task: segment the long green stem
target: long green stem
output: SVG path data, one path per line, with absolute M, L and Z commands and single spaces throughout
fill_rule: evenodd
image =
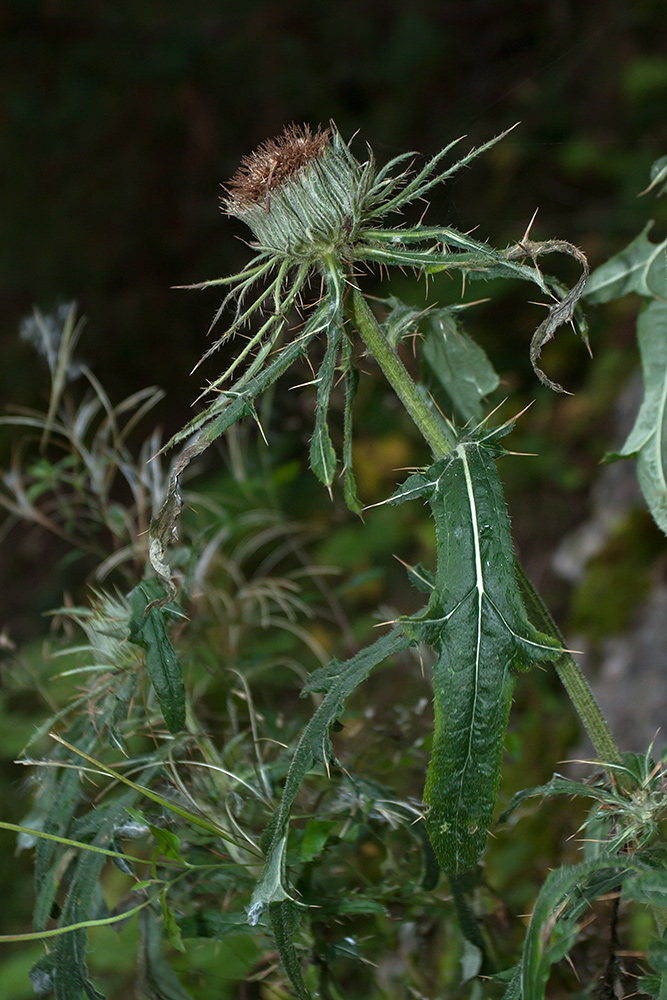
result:
M 455 442 L 445 425 L 439 420 L 420 394 L 396 352 L 387 341 L 374 316 L 359 289 L 355 285 L 352 296 L 352 315 L 358 331 L 371 356 L 374 357 L 380 368 L 432 450 L 436 458 L 442 458 L 454 448 Z
M 582 721 L 601 762 L 620 763 L 622 759 L 620 751 L 614 739 L 608 724 L 602 713 L 588 682 L 576 662 L 570 654 L 565 651 L 554 665 L 559 677 Z
M 620 763 L 622 759 L 619 749 L 586 679 L 570 653 L 565 650 L 554 665 L 559 677 L 565 688 L 571 701 L 578 713 L 599 758 L 603 762 Z M 564 645 L 563 637 L 541 597 L 515 557 L 515 569 L 522 594 L 531 622 L 542 631 L 558 640 Z
M 356 284 L 352 291 L 352 316 L 361 338 L 431 448 L 436 458 L 443 458 L 454 446 L 455 442 L 445 426 L 436 416 L 419 392 L 396 352 L 387 341 L 378 323 Z M 587 681 L 576 662 L 568 652 L 564 652 L 554 666 L 592 742 L 599 760 L 618 764 L 621 760 L 621 754 Z M 562 642 L 562 638 L 545 605 L 517 562 L 517 573 L 531 619 L 535 625 Z

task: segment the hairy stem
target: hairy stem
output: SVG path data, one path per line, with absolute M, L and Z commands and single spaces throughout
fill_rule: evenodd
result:
M 568 651 L 564 651 L 554 665 L 559 677 L 587 732 L 601 762 L 622 763 L 622 757 L 608 724 L 602 713 L 587 681 L 576 662 Z M 542 631 L 558 640 L 564 645 L 563 637 L 541 597 L 523 570 L 518 560 L 515 557 L 515 569 L 522 594 L 531 622 Z
M 364 343 L 431 448 L 436 459 L 444 457 L 456 445 L 447 427 L 436 415 L 419 392 L 396 352 L 387 341 L 376 319 L 359 289 L 355 284 L 352 291 L 351 314 L 356 327 Z M 563 652 L 555 664 L 556 671 L 592 742 L 601 762 L 620 763 L 621 755 L 606 721 L 585 677 L 569 652 Z M 547 634 L 559 639 L 563 643 L 562 637 L 546 606 L 516 560 L 517 576 L 532 623 Z

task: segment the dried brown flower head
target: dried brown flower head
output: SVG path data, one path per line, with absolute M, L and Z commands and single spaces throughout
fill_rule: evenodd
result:
M 222 208 L 227 214 L 234 215 L 253 204 L 263 204 L 268 201 L 270 193 L 296 174 L 312 161 L 320 157 L 330 147 L 332 136 L 331 130 L 318 127 L 314 133 L 308 125 L 291 124 L 285 127 L 281 136 L 266 141 L 250 154 L 243 157 L 241 165 L 226 187 L 229 196 L 223 200 Z

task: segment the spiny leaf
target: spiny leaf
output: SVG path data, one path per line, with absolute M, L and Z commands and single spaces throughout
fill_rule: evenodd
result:
M 590 906 L 593 900 L 622 885 L 633 872 L 647 870 L 639 860 L 618 856 L 614 857 L 605 856 L 579 865 L 563 866 L 550 874 L 544 884 L 535 904 L 526 936 L 521 963 L 521 1000 L 544 1000 L 551 965 L 565 956 L 573 945 L 578 934 L 577 920 L 580 914 Z
M 529 623 L 516 582 L 509 520 L 490 445 L 474 441 L 460 444 L 447 458 L 410 477 L 389 501 L 395 503 L 421 496 L 429 499 L 436 523 L 437 557 L 435 584 L 426 613 L 403 621 L 407 636 L 433 646 L 438 656 L 433 669 L 435 727 L 431 762 L 428 770 L 424 798 L 430 808 L 425 821 L 439 862 L 447 873 L 458 874 L 474 867 L 483 848 L 492 819 L 500 773 L 501 758 L 513 686 L 513 669 L 524 669 L 537 662 L 556 658 L 561 645 L 536 630 Z
M 333 481 L 336 464 L 336 455 L 328 429 L 328 412 L 330 396 L 336 370 L 336 364 L 343 330 L 338 323 L 332 322 L 328 330 L 328 345 L 318 375 L 317 404 L 314 431 L 311 441 L 310 454 L 310 462 L 312 470 L 324 485 L 329 487 Z
M 417 328 L 419 321 L 424 316 L 424 309 L 419 309 L 405 303 L 400 299 L 394 296 L 389 296 L 384 302 L 389 311 L 381 326 L 385 337 L 392 347 L 396 348 L 402 339 L 414 333 Z
M 116 770 L 79 749 L 55 734 L 51 734 L 54 739 L 102 771 L 108 774 L 117 781 L 133 789 L 141 795 L 159 804 L 161 808 L 180 816 L 185 819 L 191 824 L 232 843 L 237 841 L 221 827 L 182 807 L 172 800 L 156 793 L 149 787 L 143 786 L 132 781 L 120 771 Z
M 311 995 L 304 983 L 298 958 L 293 942 L 293 935 L 299 922 L 300 917 L 298 908 L 293 902 L 287 900 L 270 905 L 269 911 L 274 937 L 281 957 L 282 963 L 299 1000 L 311 1000 Z
M 60 837 L 65 837 L 69 831 L 73 816 L 82 797 L 82 787 L 79 773 L 75 767 L 62 769 L 54 767 L 45 769 L 41 776 L 40 794 L 37 803 L 43 815 L 44 832 Z M 36 930 L 42 930 L 46 928 L 60 883 L 63 854 L 56 841 L 41 839 L 36 843 L 34 880 L 36 897 L 33 916 L 33 922 Z M 86 750 L 92 750 L 98 743 L 97 733 L 86 727 L 84 718 L 79 717 L 67 735 Z M 59 747 L 54 755 L 55 759 L 71 763 L 71 758 L 67 751 Z
M 168 608 L 151 606 L 151 597 L 147 584 L 141 583 L 128 595 L 132 616 L 130 622 L 130 640 L 145 649 L 146 666 L 158 700 L 166 724 L 172 734 L 180 732 L 185 727 L 185 692 L 180 664 L 167 634 L 164 615 Z
M 275 360 L 249 379 L 241 378 L 227 392 L 222 392 L 216 401 L 174 436 L 165 447 L 171 447 L 189 437 L 196 436 L 192 442 L 184 448 L 173 468 L 165 501 L 150 525 L 151 538 L 149 554 L 153 568 L 167 589 L 166 602 L 175 598 L 177 589 L 165 557 L 169 546 L 177 536 L 177 524 L 182 506 L 181 489 L 181 478 L 188 465 L 235 423 L 250 414 L 250 404 L 285 373 L 305 352 L 309 342 L 325 328 L 329 320 L 329 303 L 324 303 L 312 315 L 300 337 L 290 343 L 279 352 Z
M 399 230 L 369 231 L 365 236 L 386 245 L 361 248 L 357 253 L 360 259 L 374 260 L 379 263 L 412 266 L 430 273 L 456 269 L 463 271 L 470 278 L 516 277 L 532 281 L 554 300 L 546 317 L 533 333 L 530 348 L 530 358 L 535 372 L 540 380 L 555 391 L 563 391 L 561 387 L 551 381 L 538 366 L 541 350 L 561 325 L 573 321 L 585 343 L 587 343 L 587 322 L 578 304 L 584 290 L 589 273 L 588 263 L 584 253 L 571 243 L 561 240 L 534 241 L 525 238 L 503 251 L 498 251 L 466 234 L 461 234 L 447 227 L 433 228 L 418 226 L 407 232 Z M 582 272 L 576 284 L 569 290 L 553 279 L 545 278 L 537 265 L 538 257 L 552 253 L 563 253 L 574 258 L 581 266 Z M 430 249 L 418 251 L 405 250 L 401 245 L 403 241 L 438 240 Z M 526 257 L 532 258 L 533 267 L 520 262 Z M 455 246 L 464 252 L 450 252 L 450 246 Z
M 555 774 L 550 781 L 540 786 L 521 790 L 514 794 L 509 804 L 498 817 L 497 824 L 504 824 L 521 804 L 529 798 L 534 797 L 545 798 L 558 795 L 564 795 L 594 799 L 607 805 L 619 807 L 620 803 L 619 796 L 610 791 L 601 784 L 587 784 L 568 779 Z
M 422 356 L 427 371 L 442 387 L 448 395 L 459 416 L 466 422 L 472 419 L 479 422 L 483 415 L 481 400 L 498 386 L 499 380 L 485 352 L 466 334 L 453 308 L 440 308 L 432 310 L 417 309 L 404 303 L 393 295 L 386 300 L 389 312 L 382 326 L 386 339 L 394 348 L 405 337 L 418 331 L 422 334 Z

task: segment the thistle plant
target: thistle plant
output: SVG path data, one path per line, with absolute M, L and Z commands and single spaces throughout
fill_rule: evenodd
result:
M 345 996 L 330 976 L 329 956 L 347 954 L 355 941 L 337 947 L 327 938 L 326 915 L 386 914 L 374 891 L 393 904 L 397 872 L 416 845 L 423 869 L 404 891 L 442 916 L 443 903 L 454 906 L 464 939 L 466 977 L 485 976 L 482 994 L 512 1000 L 544 1000 L 552 964 L 567 955 L 594 900 L 614 896 L 610 956 L 599 983 L 581 997 L 621 996 L 615 939 L 619 897 L 651 907 L 658 935 L 647 953 L 653 970 L 640 981 L 649 997 L 667 998 L 667 914 L 664 873 L 665 769 L 652 754 L 621 754 L 591 692 L 554 621 L 514 554 L 509 516 L 497 467 L 515 420 L 501 420 L 487 398 L 500 384 L 490 360 L 462 325 L 468 304 L 417 308 L 393 297 L 372 300 L 364 288 L 367 270 L 384 279 L 394 267 L 424 277 L 457 270 L 465 281 L 503 278 L 530 281 L 544 294 L 547 315 L 530 337 L 529 356 L 539 383 L 563 392 L 539 367 L 540 350 L 567 323 L 589 344 L 580 299 L 603 302 L 634 290 L 649 299 L 638 324 L 647 395 L 621 456 L 637 455 L 641 484 L 657 523 L 665 528 L 665 244 L 655 247 L 645 233 L 588 279 L 585 254 L 567 241 L 523 238 L 501 250 L 448 226 L 406 222 L 403 212 L 504 137 L 505 132 L 447 166 L 454 142 L 419 167 L 409 152 L 378 168 L 371 150 L 359 161 L 333 124 L 326 129 L 292 125 L 243 160 L 222 201 L 223 212 L 250 227 L 252 259 L 239 273 L 188 287 L 225 290 L 211 327 L 228 322 L 201 362 L 233 340 L 242 347 L 202 392 L 208 405 L 167 443 L 182 449 L 149 496 L 166 495 L 149 528 L 150 572 L 125 595 L 96 594 L 89 608 L 70 608 L 69 615 L 84 631 L 94 679 L 50 725 L 66 721 L 33 828 L 0 824 L 38 838 L 36 935 L 61 938 L 32 974 L 43 996 L 53 985 L 58 1000 L 97 996 L 85 966 L 86 929 L 116 918 L 98 915 L 95 892 L 105 858 L 110 857 L 137 881 L 142 947 L 141 985 L 148 996 L 190 997 L 162 956 L 160 934 L 183 952 L 182 936 L 223 937 L 238 933 L 241 906 L 257 941 L 267 911 L 286 974 L 298 999 Z M 436 533 L 433 566 L 406 566 L 410 581 L 425 598 L 421 610 L 385 621 L 380 637 L 345 660 L 328 659 L 301 623 L 312 614 L 296 582 L 319 574 L 302 563 L 273 575 L 293 537 L 280 519 L 236 518 L 217 506 L 200 554 L 194 539 L 177 545 L 184 473 L 192 459 L 248 416 L 268 441 L 273 428 L 261 426 L 256 401 L 283 376 L 306 360 L 315 401 L 309 466 L 333 498 L 341 472 L 344 501 L 355 515 L 363 511 L 354 471 L 354 402 L 365 358 L 374 359 L 431 452 L 426 466 L 414 468 L 383 503 L 393 506 L 419 499 L 429 507 Z M 495 811 L 505 737 L 516 677 L 532 667 L 552 663 L 594 745 L 599 773 L 584 783 L 556 774 L 549 783 L 518 793 L 497 822 L 507 822 L 533 796 L 577 795 L 594 803 L 581 828 L 586 842 L 583 862 L 551 872 L 539 893 L 520 954 L 497 965 L 492 938 L 471 904 Z M 422 801 L 398 801 L 390 789 L 349 773 L 337 760 L 331 736 L 351 695 L 383 661 L 411 653 L 428 662 L 432 679 L 434 725 Z M 97 468 L 122 472 L 145 508 L 146 471 L 133 470 L 117 417 L 103 393 L 69 425 L 59 399 L 75 327 L 72 313 L 47 418 L 23 415 L 20 421 L 76 445 L 94 482 Z M 195 714 L 220 681 L 208 668 L 193 692 L 183 678 L 176 650 L 190 628 L 179 599 L 194 613 L 203 591 L 217 638 L 214 655 L 233 663 L 240 690 L 226 693 L 246 705 L 248 726 L 239 728 L 237 707 L 230 707 L 221 749 Z M 299 736 L 290 722 L 280 734 L 294 745 L 289 755 L 276 750 L 279 732 L 255 711 L 249 677 L 282 665 L 305 677 L 300 655 L 319 663 L 304 682 L 315 709 Z M 331 861 L 333 843 L 349 856 L 360 814 L 382 825 L 382 837 L 401 831 L 389 886 L 331 901 L 332 893 L 345 891 L 346 866 Z M 282 627 L 299 641 L 301 654 L 242 657 L 260 628 Z M 12 475 L 0 500 L 15 515 L 40 520 L 45 507 L 24 503 L 35 484 Z M 582 267 L 572 289 L 541 271 L 541 257 L 565 253 Z M 103 779 L 107 805 L 83 811 L 82 760 Z M 239 592 L 226 593 L 218 575 L 234 563 L 220 550 L 235 530 L 244 536 L 232 574 Z M 150 859 L 122 849 L 122 837 L 150 835 L 155 846 L 149 876 L 135 870 Z M 294 802 L 314 784 L 318 788 L 315 813 L 304 826 L 290 823 Z M 407 338 L 420 347 L 422 379 L 416 383 L 400 357 Z M 62 925 L 46 930 L 63 870 L 67 887 Z M 305 975 L 295 941 L 300 924 L 310 936 L 312 959 Z M 89 448 L 76 432 L 103 410 L 107 415 Z M 330 416 L 343 380 L 342 434 L 331 430 Z M 138 780 L 104 758 L 109 749 L 123 753 Z M 134 510 L 126 515 L 135 550 L 145 555 Z M 91 490 L 102 519 L 108 513 L 109 489 Z M 279 546 L 254 569 L 252 558 L 269 539 Z M 205 637 L 188 659 L 210 663 Z M 444 872 L 453 903 L 434 893 Z M 662 184 L 667 167 L 660 160 L 651 179 Z M 354 796 L 328 793 L 338 779 Z M 312 888 L 320 865 L 325 891 Z M 141 798 L 161 813 L 136 810 Z M 148 408 L 153 394 L 130 401 Z M 102 564 L 109 573 L 123 559 Z M 256 542 L 245 535 L 262 527 Z
M 229 366 L 204 391 L 215 400 L 170 441 L 171 446 L 190 438 L 176 463 L 168 497 L 152 528 L 152 563 L 172 599 L 177 589 L 166 559 L 180 509 L 179 478 L 189 461 L 244 415 L 257 416 L 254 400 L 324 337 L 327 344 L 315 379 L 316 405 L 309 460 L 314 473 L 331 491 L 339 461 L 327 423 L 332 389 L 340 374 L 345 384 L 342 468 L 345 500 L 353 512 L 361 512 L 353 468 L 353 402 L 358 379 L 355 333 L 367 355 L 374 358 L 432 451 L 432 465 L 411 475 L 386 502 L 394 505 L 421 497 L 429 502 L 436 527 L 436 571 L 411 567 L 411 581 L 429 597 L 421 613 L 396 620 L 387 634 L 343 664 L 335 660 L 309 677 L 306 690 L 324 695 L 294 752 L 280 804 L 262 840 L 267 860 L 248 915 L 253 924 L 268 906 L 277 936 L 284 943 L 287 967 L 296 970 L 286 931 L 300 905 L 291 887 L 285 857 L 291 805 L 306 774 L 319 762 L 328 769 L 337 763 L 328 733 L 348 697 L 378 663 L 408 647 L 429 647 L 433 657 L 434 737 L 424 794 L 424 819 L 437 860 L 454 884 L 479 862 L 492 821 L 515 674 L 537 663 L 554 661 L 602 759 L 618 761 L 619 753 L 586 683 L 538 597 L 514 558 L 508 517 L 496 466 L 512 421 L 494 427 L 492 414 L 483 415 L 483 398 L 498 382 L 485 354 L 465 335 L 455 309 L 432 309 L 423 316 L 394 300 L 384 323 L 379 322 L 362 290 L 362 269 L 411 268 L 424 276 L 459 270 L 465 279 L 504 277 L 531 281 L 547 296 L 548 314 L 532 335 L 530 357 L 540 382 L 560 390 L 537 366 L 540 350 L 562 323 L 572 323 L 587 344 L 587 328 L 578 304 L 589 271 L 585 256 L 563 240 L 533 241 L 528 230 L 519 242 L 500 251 L 448 226 L 386 224 L 505 136 L 505 132 L 446 167 L 453 142 L 418 169 L 410 152 L 378 169 L 371 151 L 360 163 L 332 124 L 327 130 L 291 126 L 246 158 L 228 185 L 222 211 L 246 223 L 253 232 L 255 257 L 240 273 L 190 287 L 228 289 L 212 325 L 231 308 L 232 322 L 206 353 L 203 360 L 257 319 L 257 326 Z M 451 397 L 451 420 L 440 411 L 424 388 L 415 384 L 399 356 L 400 339 L 422 332 L 426 363 Z M 567 253 L 581 263 L 582 275 L 571 290 L 541 272 L 537 258 L 553 252 Z M 304 316 L 299 330 L 289 323 L 295 307 Z M 295 971 L 293 980 L 303 997 L 306 990 Z M 463 389 L 474 383 L 473 399 Z

